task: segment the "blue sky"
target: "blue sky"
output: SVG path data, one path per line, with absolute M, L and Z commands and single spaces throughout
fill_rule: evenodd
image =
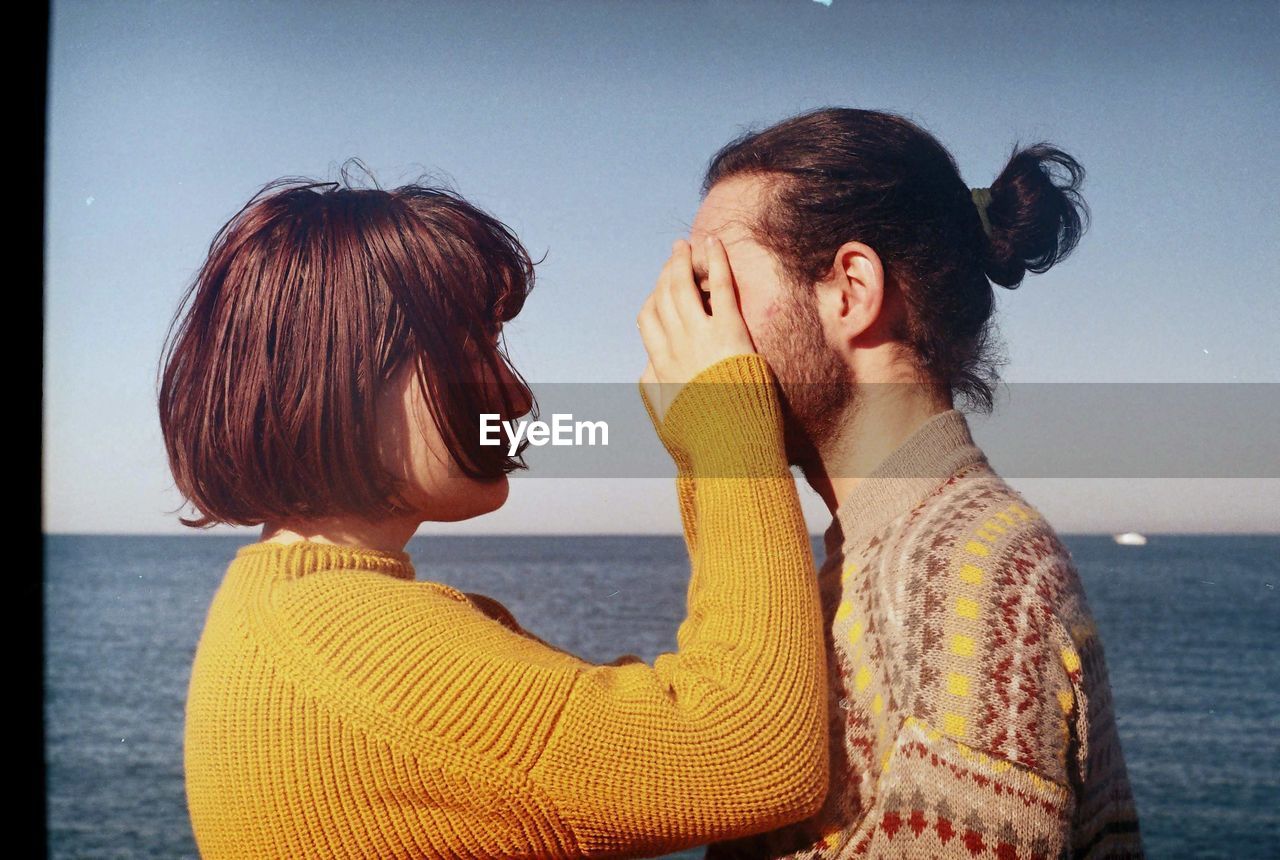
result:
M 1014 292 L 997 291 L 1009 382 L 1280 382 L 1276 200 L 1280 198 L 1280 16 L 1274 3 L 1188 4 L 858 3 L 781 0 L 770 3 L 54 3 L 51 37 L 46 209 L 45 526 L 51 532 L 181 532 L 155 411 L 155 374 L 165 327 L 217 228 L 267 181 L 286 174 L 332 178 L 345 158 L 363 159 L 384 187 L 434 174 L 511 225 L 542 264 L 527 308 L 507 329 L 512 357 L 531 382 L 631 382 L 646 363 L 633 319 L 670 248 L 697 211 L 699 178 L 710 154 L 742 130 L 825 104 L 884 109 L 907 114 L 949 146 L 970 186 L 990 185 L 1015 141 L 1051 140 L 1085 164 L 1093 226 L 1072 258 Z M 1275 530 L 1280 480 L 1015 481 L 1061 531 L 1144 529 L 1154 531 Z M 504 510 L 468 523 L 423 527 L 423 533 L 677 531 L 679 524 L 669 481 L 519 480 Z M 804 502 L 816 532 L 830 517 L 807 489 Z

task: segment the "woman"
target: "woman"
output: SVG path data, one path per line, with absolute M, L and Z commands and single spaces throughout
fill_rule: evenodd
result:
M 516 459 L 479 443 L 479 414 L 523 415 L 533 402 L 500 345 L 502 324 L 517 315 L 533 282 L 533 264 L 507 227 L 447 190 L 413 185 L 387 191 L 284 181 L 267 186 L 217 236 L 167 339 L 158 406 L 175 483 L 200 514 L 184 525 L 263 525 L 262 539 L 237 551 L 213 600 L 191 669 L 183 758 L 190 817 L 204 857 L 548 857 L 650 855 L 769 829 L 809 816 L 822 805 L 828 779 L 822 620 L 809 540 L 785 457 L 778 396 L 769 368 L 755 351 L 738 310 L 724 247 L 708 246 L 711 315 L 691 274 L 691 247 L 678 241 L 638 321 L 650 358 L 640 394 L 674 460 L 692 575 L 678 649 L 648 665 L 630 657 L 595 666 L 526 632 L 497 600 L 417 578 L 404 546 L 421 522 L 465 519 L 501 507 Z

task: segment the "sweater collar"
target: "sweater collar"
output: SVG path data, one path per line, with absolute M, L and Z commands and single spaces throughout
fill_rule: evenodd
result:
M 865 478 L 858 482 L 839 504 L 832 521 L 824 536 L 826 552 L 830 555 L 874 533 L 890 521 L 914 508 L 949 477 L 964 468 L 987 461 L 983 452 L 975 444 L 964 414 L 953 408 L 933 415 L 915 430 Z
M 240 547 L 235 555 L 237 564 L 259 572 L 270 573 L 274 578 L 294 579 L 313 573 L 329 570 L 360 570 L 380 573 L 399 579 L 411 581 L 415 579 L 415 571 L 409 553 L 401 551 L 386 551 L 303 540 L 290 543 L 261 541 Z

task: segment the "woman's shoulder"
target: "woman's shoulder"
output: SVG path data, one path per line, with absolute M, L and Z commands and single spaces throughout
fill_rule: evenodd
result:
M 365 571 L 325 571 L 280 584 L 261 608 L 256 632 L 267 664 L 332 711 L 362 715 L 402 738 L 429 739 L 468 746 L 467 725 L 506 725 L 522 720 L 549 725 L 564 703 L 584 663 L 519 631 L 513 615 L 493 598 L 468 594 L 440 583 L 399 579 Z
M 503 602 L 483 594 L 462 591 L 445 583 L 426 580 L 405 580 L 365 571 L 327 571 L 283 584 L 270 609 L 269 625 L 295 647 L 339 663 L 367 660 L 370 652 L 381 649 L 425 661 L 468 658 L 483 662 L 510 660 L 561 668 L 564 652 L 542 653 L 551 647 L 524 629 Z
M 492 651 L 516 640 L 526 641 L 526 632 L 509 608 L 497 599 L 432 580 L 404 580 L 366 571 L 327 571 L 284 583 L 270 602 L 271 622 L 307 640 L 324 630 L 323 641 L 344 640 L 338 633 L 352 627 L 361 634 L 347 641 L 413 640 L 420 648 L 434 642 L 462 645 L 470 642 Z
M 485 616 L 494 620 L 511 630 L 522 635 L 527 635 L 526 631 L 520 626 L 512 612 L 498 600 L 484 594 L 473 592 L 457 592 L 449 586 L 442 586 L 450 591 L 454 591 L 471 604 Z

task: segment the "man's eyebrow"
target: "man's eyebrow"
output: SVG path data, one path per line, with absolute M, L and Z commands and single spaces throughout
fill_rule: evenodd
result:
M 707 280 L 709 277 L 709 273 L 704 264 L 695 262 L 692 266 L 692 272 L 695 282 L 701 282 Z

